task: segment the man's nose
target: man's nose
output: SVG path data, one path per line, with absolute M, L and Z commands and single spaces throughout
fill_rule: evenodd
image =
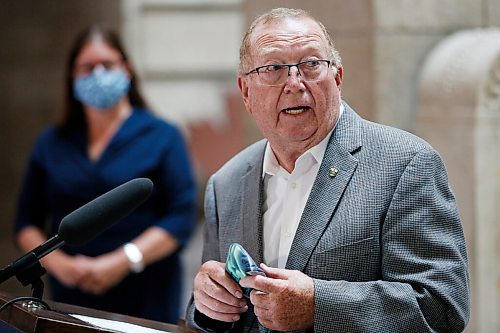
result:
M 300 71 L 297 66 L 292 66 L 290 67 L 289 68 L 288 73 L 285 84 L 285 89 L 288 93 L 289 92 L 296 90 L 301 90 L 305 89 Z
M 287 75 L 288 77 L 293 76 L 301 76 L 301 73 L 298 66 L 296 65 L 292 65 L 288 67 L 288 73 Z M 295 74 L 294 72 L 295 70 Z

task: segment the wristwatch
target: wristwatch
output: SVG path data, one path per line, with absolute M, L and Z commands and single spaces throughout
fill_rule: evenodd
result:
M 143 255 L 139 248 L 133 243 L 126 243 L 123 247 L 124 252 L 128 259 L 131 271 L 135 273 L 139 273 L 143 271 L 145 267 L 145 265 L 143 259 Z

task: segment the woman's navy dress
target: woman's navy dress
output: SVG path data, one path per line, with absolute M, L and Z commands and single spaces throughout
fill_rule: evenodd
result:
M 94 162 L 89 160 L 87 152 L 86 135 L 84 129 L 64 136 L 56 127 L 49 128 L 38 138 L 30 159 L 19 198 L 15 228 L 17 232 L 27 225 L 33 225 L 47 231 L 49 236 L 56 234 L 61 219 L 71 212 L 104 193 L 134 178 L 147 177 L 153 181 L 155 187 L 150 197 L 132 213 L 118 222 L 91 241 L 79 247 L 64 246 L 63 250 L 70 255 L 81 254 L 88 256 L 96 256 L 112 251 L 135 238 L 150 226 L 157 226 L 166 230 L 178 240 L 183 247 L 186 243 L 196 223 L 196 192 L 195 183 L 185 143 L 177 128 L 144 110 L 136 109 L 122 125 L 98 160 Z M 178 250 L 168 257 L 145 268 L 142 273 L 130 274 L 117 286 L 100 296 L 84 293 L 75 288 L 66 288 L 54 278 L 50 279 L 53 297 L 56 301 L 167 322 L 176 323 L 183 309 L 179 309 L 180 305 L 182 274 Z

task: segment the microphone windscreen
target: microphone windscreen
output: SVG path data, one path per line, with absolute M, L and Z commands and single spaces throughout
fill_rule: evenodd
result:
M 80 245 L 92 239 L 122 218 L 128 215 L 147 199 L 152 191 L 153 185 L 152 181 L 147 178 L 136 178 L 125 183 L 109 191 L 84 205 L 63 218 L 58 229 L 58 234 L 65 243 L 71 245 Z

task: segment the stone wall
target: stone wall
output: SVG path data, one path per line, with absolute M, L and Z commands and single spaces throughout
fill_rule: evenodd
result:
M 500 328 L 500 320 L 498 314 L 500 310 L 500 267 L 499 263 L 500 251 L 500 211 L 497 206 L 500 200 L 500 97 L 500 28 L 491 28 L 460 31 L 443 40 L 431 52 L 422 69 L 416 127 L 416 133 L 431 142 L 441 153 L 447 164 L 451 183 L 453 184 L 467 239 L 472 295 L 472 313 L 468 332 L 498 332 Z
M 374 81 L 375 97 L 376 121 L 412 131 L 417 105 L 417 97 L 418 85 L 421 68 L 427 55 L 442 39 L 458 30 L 495 25 L 500 25 L 500 0 L 444 0 L 440 1 L 428 0 L 413 1 L 409 0 L 374 0 L 375 27 L 373 27 L 375 38 L 374 62 L 376 85 Z

